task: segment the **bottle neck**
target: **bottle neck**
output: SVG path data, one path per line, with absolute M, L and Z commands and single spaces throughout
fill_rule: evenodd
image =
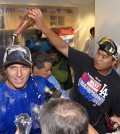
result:
M 15 39 L 17 36 L 17 34 L 13 33 L 12 35 Z
M 12 44 L 13 46 L 15 42 L 15 38 L 17 37 L 17 34 L 12 34 Z

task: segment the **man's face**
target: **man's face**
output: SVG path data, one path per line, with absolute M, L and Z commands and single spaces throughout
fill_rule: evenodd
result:
M 20 64 L 13 64 L 4 69 L 7 76 L 7 79 L 6 84 L 12 89 L 17 90 L 22 89 L 26 87 L 26 84 L 30 75 L 31 71 L 31 68 L 27 66 Z
M 33 75 L 36 76 L 41 76 L 45 78 L 47 78 L 51 75 L 52 63 L 48 62 L 45 62 L 44 65 L 44 67 L 40 69 L 38 69 L 38 68 L 34 66 L 33 69 Z
M 109 55 L 104 51 L 100 50 L 98 50 L 95 56 L 94 63 L 94 65 L 98 72 L 103 75 L 107 75 L 110 71 L 112 67 L 112 65 L 116 64 L 116 60 L 113 60 L 113 57 Z
M 93 30 L 91 34 L 92 38 L 96 37 L 95 36 L 95 32 Z
M 59 57 L 60 58 L 58 54 L 54 52 L 52 53 L 51 51 L 50 55 L 52 58 L 53 62 L 57 61 L 58 59 L 59 61 Z

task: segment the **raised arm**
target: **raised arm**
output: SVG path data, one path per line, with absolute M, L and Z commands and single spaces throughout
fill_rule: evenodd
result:
M 29 17 L 31 17 L 35 22 L 33 26 L 33 28 L 38 30 L 42 31 L 45 35 L 50 41 L 53 45 L 57 49 L 67 57 L 68 57 L 68 50 L 69 48 L 67 43 L 66 43 L 55 33 L 45 25 L 42 14 L 40 10 L 36 8 L 35 8 L 29 11 Z

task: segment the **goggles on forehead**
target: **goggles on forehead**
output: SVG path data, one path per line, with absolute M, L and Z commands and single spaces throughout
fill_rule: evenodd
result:
M 113 41 L 109 38 L 104 38 L 98 42 L 99 46 L 99 49 L 104 50 L 107 54 L 112 55 L 116 55 L 117 53 L 117 47 Z

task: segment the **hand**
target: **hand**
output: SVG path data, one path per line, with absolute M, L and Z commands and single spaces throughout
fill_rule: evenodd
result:
M 114 127 L 117 128 L 118 126 L 119 124 L 120 126 L 120 117 L 114 116 L 111 117 L 111 118 L 114 123 L 115 121 L 115 123 Z
M 29 11 L 29 17 L 30 17 L 36 22 L 33 24 L 33 28 L 38 30 L 42 31 L 42 28 L 43 30 L 45 26 L 46 27 L 43 20 L 42 13 L 39 9 L 35 8 L 34 8 L 30 10 Z

